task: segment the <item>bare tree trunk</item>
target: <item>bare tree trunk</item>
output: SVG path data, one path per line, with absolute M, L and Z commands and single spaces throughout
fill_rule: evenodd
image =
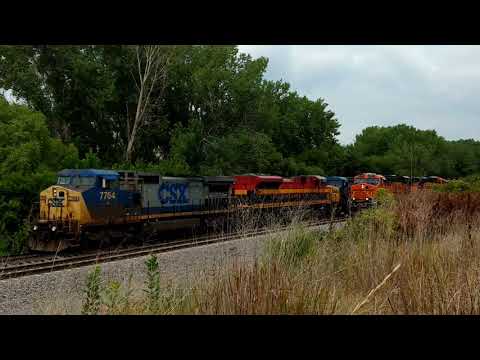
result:
M 157 85 L 163 87 L 166 81 L 167 69 L 168 63 L 170 59 L 171 52 L 163 46 L 153 45 L 146 46 L 136 46 L 136 57 L 137 61 L 136 66 L 138 73 L 137 77 L 132 74 L 138 91 L 137 100 L 137 106 L 133 125 L 127 117 L 127 136 L 128 140 L 125 154 L 125 158 L 127 162 L 131 161 L 133 151 L 138 132 L 145 121 L 145 115 L 151 104 L 151 94 Z

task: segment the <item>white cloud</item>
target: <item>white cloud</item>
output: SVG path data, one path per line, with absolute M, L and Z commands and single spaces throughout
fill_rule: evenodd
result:
M 342 125 L 340 139 L 342 143 L 350 143 L 363 128 L 374 125 L 392 125 L 402 122 L 424 129 L 435 129 L 441 135 L 448 139 L 469 138 L 480 139 L 480 103 L 477 98 L 480 91 L 480 46 L 335 46 L 296 46 L 262 45 L 260 46 L 240 46 L 241 51 L 250 53 L 253 57 L 264 56 L 269 58 L 269 68 L 265 77 L 272 79 L 282 79 L 290 83 L 294 90 L 313 99 L 320 97 L 325 99 L 337 116 Z

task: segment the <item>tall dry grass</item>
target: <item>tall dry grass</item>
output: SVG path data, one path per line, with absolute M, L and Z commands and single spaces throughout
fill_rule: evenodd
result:
M 213 277 L 200 278 L 190 289 L 165 288 L 162 294 L 166 300 L 157 307 L 154 313 L 163 314 L 480 314 L 480 194 L 458 194 L 419 192 L 403 196 L 397 200 L 387 199 L 380 207 L 363 212 L 348 221 L 345 226 L 329 231 L 311 231 L 297 221 L 290 226 L 289 230 L 272 236 L 266 241 L 262 255 L 252 263 L 236 262 L 218 271 Z M 121 313 L 149 313 L 146 301 L 141 300 Z

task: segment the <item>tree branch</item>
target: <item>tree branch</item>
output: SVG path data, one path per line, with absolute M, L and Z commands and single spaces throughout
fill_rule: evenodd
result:
M 158 86 L 160 90 L 159 93 L 161 98 L 165 86 L 167 69 L 170 58 L 169 53 L 157 45 L 151 45 L 149 46 L 144 46 L 143 49 L 139 46 L 136 47 L 136 53 L 138 77 L 138 83 L 134 76 L 134 80 L 138 91 L 137 102 L 137 106 L 134 123 L 132 129 L 127 119 L 128 142 L 125 156 L 127 161 L 130 161 L 134 143 L 136 139 L 136 134 L 145 122 L 145 116 L 151 104 L 151 97 L 154 89 Z

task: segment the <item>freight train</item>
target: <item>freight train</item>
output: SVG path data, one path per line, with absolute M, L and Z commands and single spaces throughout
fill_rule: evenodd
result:
M 119 240 L 142 241 L 149 236 L 163 230 L 196 227 L 204 229 L 231 221 L 235 221 L 248 210 L 262 213 L 301 207 L 307 208 L 319 216 L 347 210 L 348 202 L 348 183 L 345 178 L 328 178 L 312 175 L 289 178 L 251 174 L 234 176 L 167 177 L 157 173 L 87 169 L 67 169 L 58 173 L 57 183 L 40 192 L 38 218 L 34 223 L 28 249 L 36 251 L 60 251 L 73 247 L 87 247 L 91 244 Z M 334 183 L 343 184 L 343 188 L 332 185 Z
M 204 231 L 209 228 L 238 222 L 247 212 L 262 219 L 266 213 L 278 213 L 284 210 L 303 208 L 310 210 L 313 216 L 322 217 L 340 214 L 350 215 L 352 211 L 376 205 L 377 192 L 382 188 L 397 194 L 431 187 L 432 183 L 446 183 L 443 178 L 432 176 L 416 180 L 401 176 L 366 173 L 358 175 L 351 179 L 338 176 L 325 177 L 316 175 L 297 176 L 290 178 L 253 174 L 230 176 L 168 177 L 160 174 L 135 171 L 120 171 L 89 169 L 66 169 L 58 173 L 57 182 L 40 193 L 40 200 L 37 219 L 34 223 L 28 245 L 31 251 L 60 251 L 74 247 L 85 247 L 118 241 L 140 242 L 165 230 L 188 229 L 196 228 Z

